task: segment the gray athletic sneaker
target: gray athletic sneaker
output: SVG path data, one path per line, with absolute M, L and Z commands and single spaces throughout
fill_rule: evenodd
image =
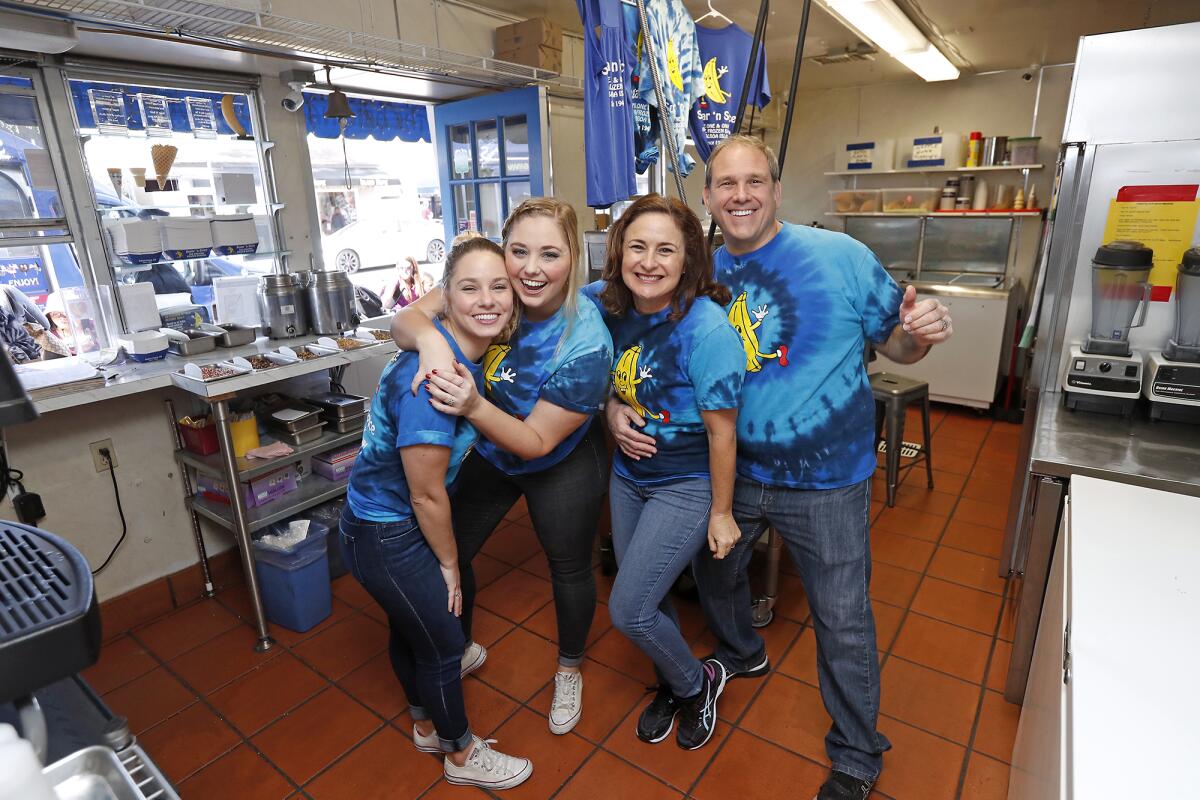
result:
M 526 781 L 532 775 L 533 767 L 529 759 L 505 755 L 491 748 L 495 740 L 485 740 L 475 736 L 474 745 L 463 766 L 457 766 L 447 757 L 444 761 L 444 777 L 449 784 L 477 786 L 489 790 L 500 790 L 514 787 Z
M 580 719 L 582 711 L 582 695 L 583 681 L 581 673 L 557 671 L 555 675 L 555 684 L 549 719 L 549 727 L 552 733 L 559 735 L 566 734 L 574 728 Z

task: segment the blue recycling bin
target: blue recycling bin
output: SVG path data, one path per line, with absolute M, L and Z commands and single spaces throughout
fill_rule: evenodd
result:
M 328 617 L 332 609 L 332 598 L 326 542 L 329 530 L 326 526 L 312 521 L 306 538 L 288 550 L 280 550 L 256 540 L 253 545 L 257 574 L 266 617 L 272 622 L 297 632 L 308 631 Z

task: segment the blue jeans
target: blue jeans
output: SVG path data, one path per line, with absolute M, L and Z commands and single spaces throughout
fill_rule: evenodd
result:
M 682 571 L 706 546 L 711 497 L 710 481 L 694 478 L 642 486 L 613 473 L 610 482 L 610 496 L 613 544 L 619 568 L 608 603 L 613 625 L 653 660 L 660 683 L 669 687 L 677 698 L 692 697 L 702 689 L 702 667 L 684 639 L 668 592 Z
M 870 479 L 851 486 L 827 490 L 802 490 L 768 485 L 738 477 L 732 508 L 743 537 L 724 560 L 715 560 L 705 549 L 692 563 L 708 625 L 718 639 L 717 658 L 734 670 L 746 670 L 762 662 L 766 646 L 752 626 L 751 595 L 747 571 L 755 542 L 770 524 L 784 540 L 795 562 L 809 602 L 816 639 L 820 692 L 833 724 L 824 742 L 834 769 L 865 780 L 874 780 L 882 768 L 882 753 L 892 746 L 876 727 L 879 712 L 880 678 L 874 618 L 868 592 L 871 574 L 869 542 Z
M 414 720 L 433 720 L 444 753 L 464 750 L 472 740 L 465 710 L 460 674 L 465 639 L 459 619 L 448 611 L 448 594 L 436 557 L 415 521 L 379 523 L 359 519 L 346 504 L 340 520 L 340 536 L 350 571 L 389 616 L 389 653 L 392 666 L 410 704 L 410 713 Z

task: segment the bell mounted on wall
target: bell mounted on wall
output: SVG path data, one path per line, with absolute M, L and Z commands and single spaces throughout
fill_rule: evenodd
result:
M 356 116 L 351 109 L 348 96 L 343 92 L 333 86 L 330 77 L 331 66 L 326 65 L 326 79 L 327 85 L 331 91 L 327 98 L 327 105 L 323 116 L 327 119 L 338 119 L 340 138 L 342 138 L 345 173 L 346 188 L 351 189 L 351 179 L 344 135 L 347 123 Z

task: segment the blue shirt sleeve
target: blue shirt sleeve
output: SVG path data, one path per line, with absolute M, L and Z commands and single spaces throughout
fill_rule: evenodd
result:
M 739 336 L 729 323 L 714 328 L 702 338 L 692 351 L 688 365 L 688 372 L 696 398 L 697 405 L 703 412 L 739 407 L 746 362 L 745 353 Z
M 591 300 L 603 318 L 607 322 L 609 316 L 604 306 L 600 296 L 607 283 L 603 280 L 598 280 L 583 286 L 580 292 L 583 296 Z
M 609 375 L 612 359 L 609 351 L 601 349 L 584 353 L 564 363 L 544 382 L 538 398 L 568 410 L 588 414 L 596 413 L 602 408 L 608 393 Z
M 428 394 L 420 389 L 415 397 L 408 389 L 399 392 L 390 410 L 396 423 L 397 434 L 395 444 L 397 449 L 415 445 L 431 445 L 452 447 L 456 428 L 458 422 L 456 418 L 438 411 L 431 405 Z
M 899 323 L 899 307 L 903 298 L 903 292 L 874 255 L 868 249 L 859 257 L 856 271 L 857 291 L 856 306 L 862 318 L 864 333 L 869 340 L 876 343 L 884 342 Z

